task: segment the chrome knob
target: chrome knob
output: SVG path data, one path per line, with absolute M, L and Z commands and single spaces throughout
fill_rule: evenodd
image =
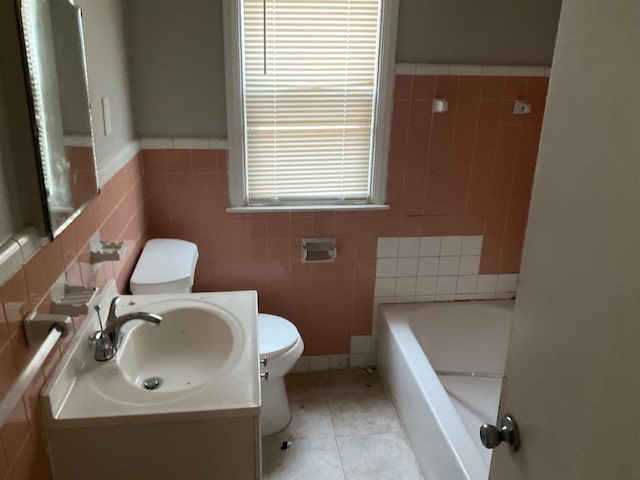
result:
M 269 377 L 269 373 L 268 370 L 265 370 L 264 372 L 260 374 L 261 377 L 266 381 L 267 381 Z
M 514 452 L 518 451 L 520 444 L 519 431 L 514 418 L 508 414 L 503 417 L 500 430 L 495 425 L 483 424 L 480 428 L 480 438 L 482 443 L 486 448 L 491 449 L 497 447 L 500 443 L 504 442 L 509 444 L 512 451 Z
M 265 367 L 267 367 L 268 359 L 265 357 L 260 360 L 260 363 Z

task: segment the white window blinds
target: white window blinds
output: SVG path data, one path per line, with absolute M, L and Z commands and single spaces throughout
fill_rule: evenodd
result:
M 380 0 L 243 0 L 243 37 L 246 185 L 249 204 L 332 203 L 367 202 L 371 190 L 372 138 L 376 97 L 380 12 Z

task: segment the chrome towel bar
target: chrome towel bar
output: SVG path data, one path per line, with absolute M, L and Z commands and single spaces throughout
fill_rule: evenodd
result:
M 36 374 L 63 333 L 63 329 L 55 324 L 42 344 L 40 348 L 20 375 L 0 404 L 0 426 L 3 426 L 13 410 L 29 386 Z

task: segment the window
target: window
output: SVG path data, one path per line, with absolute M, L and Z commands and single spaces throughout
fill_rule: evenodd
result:
M 384 201 L 394 63 L 398 0 L 225 0 L 225 30 L 229 139 L 231 206 L 243 208 L 323 208 L 360 205 L 365 206 L 381 205 Z

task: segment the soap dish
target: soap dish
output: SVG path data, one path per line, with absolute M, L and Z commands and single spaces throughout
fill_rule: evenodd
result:
M 107 261 L 116 261 L 120 260 L 125 251 L 126 246 L 125 242 L 113 242 L 99 241 L 99 247 L 95 249 L 92 248 L 90 254 L 90 263 L 95 264 Z
M 51 314 L 59 314 L 71 316 L 77 316 L 89 313 L 89 306 L 97 292 L 97 288 L 89 288 L 81 286 L 72 286 L 65 283 L 62 295 L 52 299 L 51 310 Z

